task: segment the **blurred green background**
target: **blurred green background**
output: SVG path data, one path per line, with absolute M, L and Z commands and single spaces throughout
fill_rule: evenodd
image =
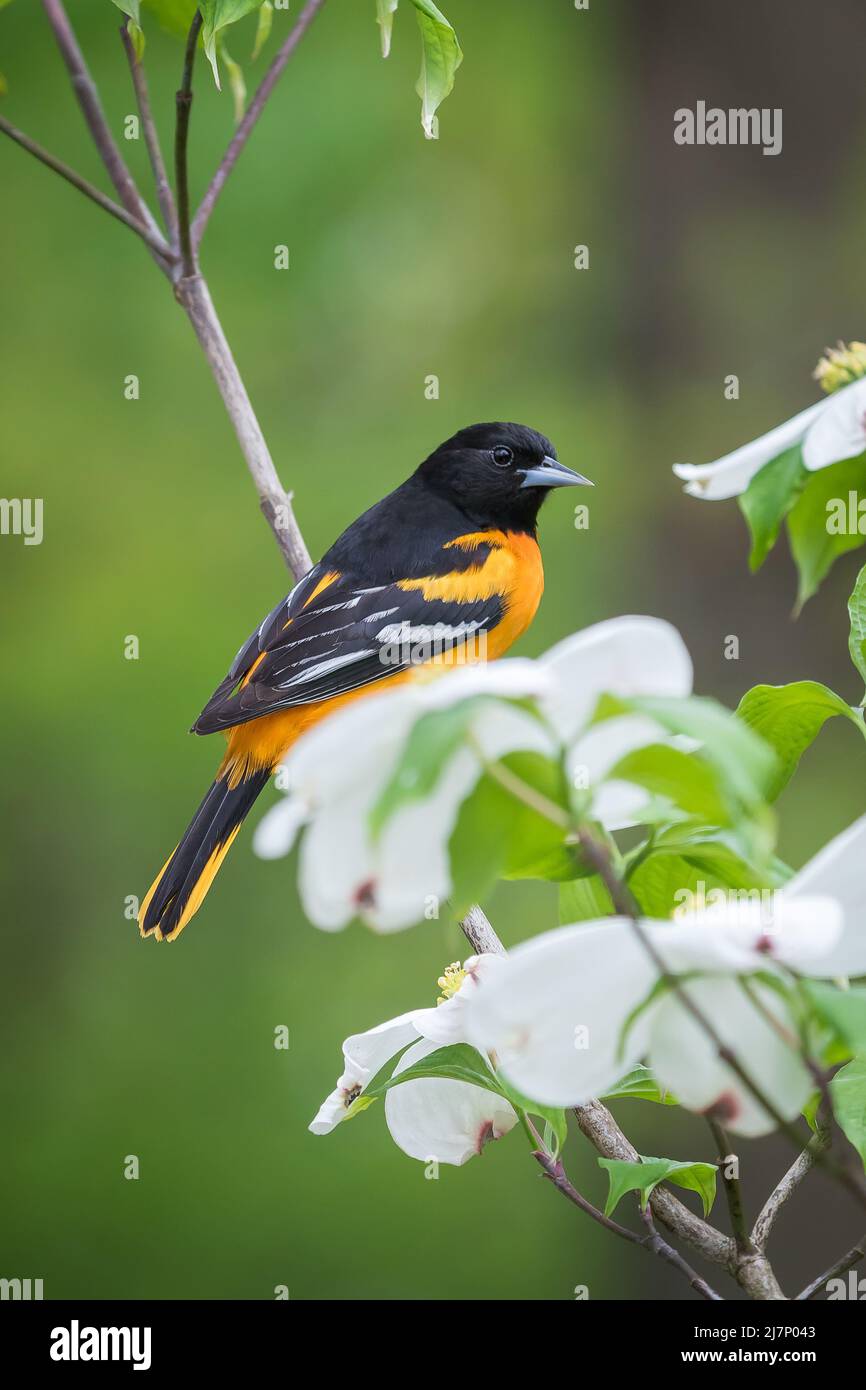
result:
M 45 498 L 44 544 L 1 540 L 7 668 L 0 696 L 4 734 L 3 1175 L 1 1275 L 44 1278 L 46 1297 L 270 1298 L 280 1283 L 297 1299 L 569 1299 L 580 1284 L 595 1298 L 684 1297 L 685 1287 L 658 1261 L 610 1242 L 542 1182 L 518 1133 L 435 1182 L 391 1144 L 380 1108 L 322 1141 L 305 1128 L 339 1071 L 341 1038 L 435 997 L 435 977 L 463 949 L 456 928 L 442 921 L 382 940 L 359 926 L 331 937 L 305 923 L 294 888 L 294 860 L 259 863 L 243 835 L 197 920 L 174 947 L 143 943 L 123 912 L 126 896 L 143 894 L 209 782 L 221 748 L 185 733 L 244 637 L 289 586 L 216 392 L 187 323 L 139 242 L 7 141 L 1 147 L 4 327 L 0 349 L 3 494 Z M 553 497 L 541 520 L 548 592 L 520 651 L 533 655 L 575 628 L 626 611 L 657 613 L 679 624 L 695 656 L 698 688 L 733 703 L 755 681 L 817 677 L 857 700 L 860 685 L 847 657 L 845 600 L 857 566 L 850 556 L 793 625 L 794 573 L 783 543 L 758 578 L 747 575 L 745 530 L 735 504 L 700 504 L 682 496 L 669 464 L 712 459 L 814 400 L 810 371 L 826 342 L 864 336 L 862 238 L 866 200 L 862 5 L 779 0 L 712 6 L 677 0 L 622 0 L 577 12 L 569 0 L 448 0 L 466 56 L 434 143 L 422 139 L 416 94 L 418 31 L 404 0 L 387 64 L 379 56 L 373 0 L 329 0 L 294 59 L 216 210 L 202 253 L 214 297 L 313 555 L 459 425 L 496 418 L 524 420 L 551 435 L 563 459 L 595 479 L 589 531 L 575 531 L 568 498 Z M 17 0 L 0 17 L 3 113 L 95 180 L 104 183 L 40 6 Z M 863 810 L 863 752 L 851 729 L 828 726 L 781 802 L 781 852 L 796 865 Z M 784 108 L 784 152 L 675 147 L 673 110 L 697 101 Z M 819 1179 L 778 1231 L 779 1273 L 791 1292 L 845 1247 L 850 1215 Z M 117 137 L 133 105 L 112 3 L 69 3 Z M 192 139 L 194 194 L 200 195 L 232 129 L 231 103 L 199 64 Z M 641 1152 L 712 1158 L 702 1125 L 634 1103 L 617 1112 Z M 486 906 L 506 943 L 555 923 L 553 889 L 503 886 Z M 150 23 L 146 56 L 157 118 L 167 144 L 180 65 L 179 46 Z M 783 1143 L 742 1144 L 747 1198 L 754 1204 L 788 1159 Z M 601 1174 L 578 1134 L 571 1142 L 570 1168 L 592 1195 L 602 1194 Z M 246 75 L 251 89 L 290 19 L 278 12 L 268 51 Z M 121 145 L 149 189 L 143 142 Z M 250 52 L 253 20 L 231 37 L 233 57 Z M 273 269 L 275 244 L 290 245 L 291 270 Z M 740 401 L 724 400 L 724 377 L 740 375 Z M 590 270 L 572 268 L 577 243 L 590 246 Z M 140 400 L 124 400 L 124 376 L 140 376 Z M 727 635 L 740 636 L 740 660 L 724 660 Z M 273 1049 L 278 1024 L 290 1028 L 290 1051 Z M 440 400 L 425 400 L 424 378 L 439 375 Z M 126 635 L 140 638 L 140 660 L 124 660 Z M 128 1154 L 140 1158 L 140 1180 L 122 1176 Z

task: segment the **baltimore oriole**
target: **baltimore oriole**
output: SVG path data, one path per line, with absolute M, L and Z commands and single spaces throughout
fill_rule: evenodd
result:
M 534 430 L 512 423 L 485 423 L 463 429 L 437 448 L 409 479 L 356 520 L 251 635 L 194 724 L 195 734 L 225 733 L 229 745 L 215 778 L 186 832 L 145 897 L 139 913 L 140 934 L 173 941 L 200 906 L 246 815 L 289 747 L 307 729 L 349 701 L 378 688 L 382 682 L 412 678 L 414 650 L 429 653 L 432 638 L 439 663 L 448 665 L 468 643 L 481 641 L 486 659 L 500 657 L 531 623 L 543 591 L 543 570 L 536 538 L 537 513 L 550 487 L 589 483 L 584 477 L 559 463 L 552 443 Z

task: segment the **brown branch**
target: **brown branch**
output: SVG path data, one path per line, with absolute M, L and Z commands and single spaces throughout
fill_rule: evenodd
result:
M 723 1127 L 712 1120 L 707 1121 L 716 1144 L 723 1186 L 735 1241 L 738 1249 L 742 1253 L 752 1253 L 754 1248 L 747 1229 L 740 1183 L 737 1177 L 727 1176 L 726 1170 L 730 1161 L 738 1162 L 737 1158 L 731 1151 L 730 1141 Z
M 61 0 L 42 0 L 45 11 L 70 77 L 73 89 L 95 144 L 122 204 L 134 219 L 145 226 L 153 237 L 161 237 L 157 223 L 141 196 L 113 138 L 104 113 L 96 86 L 91 76 Z
M 147 81 L 143 66 L 136 52 L 127 24 L 121 25 L 119 32 L 129 66 L 144 137 L 154 179 L 158 201 L 167 233 L 172 246 L 177 246 L 177 214 L 151 106 Z
M 840 1276 L 856 1265 L 866 1254 L 866 1233 L 857 1244 L 821 1275 L 804 1288 L 796 1297 L 796 1301 L 808 1301 L 815 1297 L 825 1286 L 830 1279 Z
M 202 13 L 197 9 L 191 24 L 186 43 L 181 85 L 176 94 L 175 175 L 177 198 L 178 236 L 184 275 L 191 278 L 196 272 L 196 262 L 191 233 L 187 151 L 191 108 L 193 98 L 192 80 L 197 42 L 202 23 Z
M 261 509 L 269 523 L 287 565 L 297 581 L 311 568 L 311 559 L 293 511 L 291 497 L 283 488 L 262 431 L 203 278 L 197 274 L 179 279 L 175 289 L 176 296 L 188 316 L 211 369 L 258 493 Z
M 193 221 L 192 232 L 193 247 L 197 250 L 213 208 L 228 178 L 247 142 L 270 95 L 292 55 L 323 4 L 325 0 L 308 0 L 295 25 L 273 59 L 233 137 L 207 189 Z
M 760 1251 L 765 1249 L 775 1222 L 783 1206 L 791 1197 L 815 1165 L 820 1154 L 829 1145 L 829 1134 L 824 1130 L 820 1130 L 813 1137 L 784 1175 L 765 1203 L 755 1222 L 751 1235 L 752 1242 Z
M 670 1264 L 686 1277 L 691 1287 L 708 1301 L 722 1301 L 721 1296 L 689 1266 L 682 1256 L 659 1235 L 654 1226 L 651 1213 L 648 1209 L 642 1214 L 648 1233 L 643 1237 L 614 1221 L 596 1208 L 576 1189 L 569 1179 L 560 1160 L 554 1159 L 542 1150 L 536 1150 L 533 1155 L 554 1187 L 583 1212 L 609 1232 L 658 1256 Z
M 0 115 L 0 132 L 6 135 L 47 167 L 53 170 L 105 211 L 136 233 L 154 252 L 167 261 L 177 260 L 159 232 L 155 235 L 132 215 L 66 164 L 54 156 Z

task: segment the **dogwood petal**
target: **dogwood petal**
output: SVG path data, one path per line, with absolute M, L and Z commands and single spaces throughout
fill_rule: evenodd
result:
M 418 1033 L 413 1021 L 414 1015 L 407 1012 L 363 1033 L 351 1036 L 343 1042 L 344 1069 L 335 1089 L 325 1100 L 310 1125 L 309 1130 L 316 1134 L 327 1134 L 345 1118 L 348 1108 L 388 1061 L 410 1043 L 418 1039 Z
M 467 1001 L 466 1016 L 470 1039 L 479 1050 L 496 1055 L 497 1065 L 520 1092 L 542 1103 L 560 1106 L 581 1103 L 605 1090 L 642 1056 L 647 1042 L 649 1009 L 639 1014 L 623 1043 L 623 1028 L 635 1008 L 647 997 L 658 975 L 627 919 L 611 918 L 550 931 L 515 948 Z
M 486 1141 L 500 1138 L 516 1124 L 517 1116 L 512 1106 L 501 1096 L 485 1088 L 447 1078 L 426 1078 L 406 1082 L 389 1090 L 385 1098 L 385 1113 L 389 1130 L 396 1144 L 408 1155 L 423 1162 L 437 1162 L 459 1166 L 482 1151 Z M 422 1040 L 408 1049 L 400 1059 L 394 1071 L 395 1076 L 438 1049 L 439 1043 Z
M 804 439 L 807 431 L 821 416 L 831 403 L 829 397 L 818 402 L 759 438 L 710 463 L 698 465 L 684 463 L 672 465 L 675 475 L 686 482 L 685 491 L 693 496 L 709 500 L 722 500 L 742 494 L 758 471 L 784 451 Z
M 838 902 L 844 915 L 844 930 L 840 938 L 815 960 L 808 963 L 807 973 L 826 978 L 866 975 L 866 816 L 862 816 L 832 840 L 787 883 L 784 890 L 786 898 L 797 899 L 803 896 L 830 895 Z
M 253 851 L 262 859 L 272 859 L 284 856 L 291 850 L 299 832 L 309 816 L 309 809 L 299 797 L 284 796 L 276 805 L 270 808 L 256 826 L 253 838 Z
M 837 462 L 857 456 L 866 449 L 866 379 L 861 379 L 833 393 L 826 402 L 826 407 L 809 428 L 803 443 L 803 462 L 808 470 L 816 471 Z
M 834 947 L 842 932 L 843 920 L 840 905 L 832 898 L 815 896 L 791 898 L 787 889 L 750 896 L 731 894 L 726 900 L 699 911 L 679 914 L 674 922 L 653 924 L 646 929 L 669 971 L 676 973 L 699 970 L 721 973 L 752 973 L 772 966 L 774 962 L 813 973 L 814 963 L 822 960 Z
M 662 620 L 640 616 L 625 616 L 597 624 L 557 644 L 541 658 L 541 664 L 554 678 L 554 690 L 540 698 L 540 705 L 564 742 L 570 742 L 589 720 L 601 695 L 607 693 L 624 697 L 647 695 L 679 697 L 691 693 L 693 678 L 692 662 L 682 637 L 672 625 Z
M 777 992 L 753 980 L 749 986 L 764 1009 L 792 1034 L 793 1047 L 784 1041 L 775 1027 L 750 1000 L 737 980 L 722 976 L 688 981 L 682 986 L 763 1093 L 786 1121 L 794 1119 L 810 1096 L 814 1084 L 796 1050 L 796 1028 Z M 734 1132 L 752 1137 L 774 1131 L 776 1122 L 727 1064 L 718 1057 L 716 1045 L 678 999 L 668 994 L 655 1010 L 650 1027 L 649 1064 L 661 1084 L 672 1091 L 684 1106 L 700 1113 L 706 1113 Z
M 620 829 L 635 823 L 634 816 L 646 803 L 648 798 L 645 790 L 622 780 L 606 781 L 607 775 L 617 762 L 630 752 L 647 744 L 659 742 L 663 732 L 655 722 L 643 716 L 623 715 L 604 720 L 591 726 L 572 746 L 567 757 L 567 773 L 573 786 L 593 789 L 593 815 L 609 830 Z

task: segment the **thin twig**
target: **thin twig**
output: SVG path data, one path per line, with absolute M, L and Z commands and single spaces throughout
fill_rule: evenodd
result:
M 823 1128 L 815 1134 L 802 1152 L 791 1165 L 765 1203 L 755 1222 L 751 1235 L 752 1242 L 760 1251 L 765 1249 L 775 1222 L 781 1210 L 816 1164 L 819 1154 L 829 1145 L 829 1134 Z
M 533 1155 L 554 1187 L 583 1212 L 609 1232 L 662 1258 L 686 1277 L 692 1288 L 708 1301 L 722 1301 L 720 1295 L 688 1265 L 681 1255 L 663 1239 L 655 1229 L 650 1211 L 643 1214 L 648 1234 L 643 1237 L 614 1221 L 596 1208 L 576 1189 L 567 1176 L 561 1161 L 541 1150 L 535 1150 Z
M 177 248 L 177 214 L 151 106 L 146 75 L 129 32 L 128 23 L 120 26 L 120 35 L 129 66 L 146 146 L 154 178 L 157 196 L 168 237 L 173 247 Z
M 829 1280 L 840 1276 L 855 1266 L 866 1254 L 866 1233 L 843 1257 L 803 1289 L 796 1297 L 795 1301 L 808 1301 L 815 1297 L 826 1285 Z
M 70 77 L 73 89 L 95 144 L 122 204 L 136 221 L 144 224 L 153 237 L 161 237 L 158 226 L 146 203 L 142 198 L 113 138 L 102 107 L 96 86 L 91 76 L 61 0 L 42 0 L 45 11 Z
M 299 580 L 311 567 L 311 559 L 293 511 L 291 496 L 283 488 L 259 423 L 215 309 L 205 280 L 197 274 L 191 277 L 182 277 L 175 286 L 175 295 L 187 314 L 209 364 L 257 491 L 260 505 L 286 562 L 295 579 Z
M 65 179 L 101 208 L 140 236 L 151 249 L 164 259 L 170 261 L 177 260 L 160 234 L 154 235 L 133 216 L 69 166 L 54 156 L 0 115 L 0 132 L 6 135 L 42 163 Z
M 739 1178 L 728 1174 L 728 1167 L 731 1162 L 738 1163 L 738 1158 L 732 1153 L 728 1136 L 722 1126 L 710 1119 L 708 1123 L 717 1148 L 723 1187 L 728 1207 L 732 1230 L 738 1250 L 744 1253 L 751 1253 L 753 1246 L 747 1228 Z
M 193 247 L 197 250 L 213 208 L 271 93 L 289 60 L 323 4 L 325 0 L 308 0 L 295 25 L 273 59 L 234 135 L 207 189 L 193 221 L 192 232 Z
M 201 11 L 196 10 L 187 36 L 181 85 L 176 94 L 175 174 L 177 197 L 178 236 L 184 275 L 191 278 L 196 272 L 196 262 L 191 233 L 187 151 L 191 105 L 193 100 L 192 80 L 197 42 L 202 23 Z

